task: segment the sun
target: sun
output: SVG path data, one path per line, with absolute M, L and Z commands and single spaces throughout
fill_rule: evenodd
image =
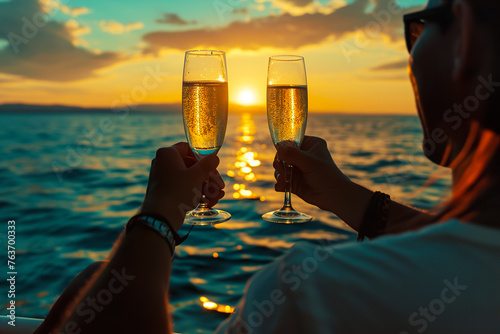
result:
M 255 104 L 256 100 L 256 96 L 254 92 L 252 90 L 248 89 L 245 89 L 241 91 L 240 92 L 237 99 L 239 104 L 246 106 L 252 105 Z

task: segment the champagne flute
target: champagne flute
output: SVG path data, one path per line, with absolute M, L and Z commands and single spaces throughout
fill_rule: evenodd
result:
M 225 53 L 221 51 L 209 50 L 194 50 L 185 52 L 182 94 L 182 106 L 184 126 L 188 143 L 198 160 L 207 155 L 218 152 L 223 143 L 226 129 L 228 114 L 228 86 Z M 230 219 L 231 215 L 227 212 L 210 208 L 207 203 L 206 195 L 202 193 L 202 198 L 198 206 L 186 214 L 185 224 L 194 225 L 207 225 L 221 223 Z
M 307 121 L 308 106 L 307 89 L 307 82 L 305 68 L 304 58 L 300 56 L 274 56 L 269 58 L 268 73 L 267 100 L 267 109 L 268 123 L 271 135 L 274 145 L 287 145 L 295 147 L 299 147 L 304 137 Z M 265 220 L 270 222 L 291 224 L 308 222 L 312 220 L 312 216 L 301 213 L 293 209 L 291 202 L 292 172 L 293 166 L 283 161 L 285 172 L 285 197 L 283 207 L 279 210 L 266 213 L 261 217 Z

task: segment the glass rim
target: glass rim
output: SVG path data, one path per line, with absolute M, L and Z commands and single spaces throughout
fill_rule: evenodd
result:
M 214 50 L 203 50 L 199 49 L 201 50 L 189 50 L 184 53 L 187 55 L 204 56 L 221 55 L 225 55 L 225 53 L 224 51 Z
M 273 56 L 269 57 L 269 60 L 286 61 L 297 61 L 304 60 L 304 58 L 303 56 L 293 55 L 275 55 L 277 56 Z

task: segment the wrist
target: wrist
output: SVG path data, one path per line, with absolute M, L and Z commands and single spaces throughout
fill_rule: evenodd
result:
M 139 228 L 144 228 L 148 229 L 156 234 L 161 237 L 168 246 L 173 257 L 175 247 L 185 241 L 189 233 L 183 237 L 180 237 L 171 225 L 171 223 L 164 217 L 160 215 L 154 213 L 148 212 L 144 212 L 146 213 L 141 213 L 134 216 L 130 219 L 126 226 L 126 235 L 130 234 L 134 229 Z
M 131 241 L 135 241 L 139 242 L 148 249 L 154 250 L 154 254 L 167 254 L 170 258 L 173 254 L 171 249 L 164 239 L 160 234 L 144 225 L 138 222 L 136 222 L 134 228 L 128 230 L 125 234 L 125 239 Z
M 145 200 L 141 206 L 137 214 L 151 215 L 155 215 L 163 217 L 167 220 L 176 233 L 182 226 L 185 216 L 178 208 L 172 208 L 171 206 L 161 205 L 163 206 L 153 205 L 150 204 Z
M 332 195 L 330 201 L 330 211 L 336 215 L 352 228 L 356 231 L 359 231 L 362 219 L 373 193 L 372 191 L 354 182 L 347 178 L 343 180 L 339 180 L 335 188 L 336 190 Z

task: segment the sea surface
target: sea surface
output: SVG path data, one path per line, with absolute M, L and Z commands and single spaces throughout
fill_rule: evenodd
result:
M 6 236 L 8 219 L 16 220 L 17 272 L 16 296 L 18 316 L 42 318 L 73 277 L 94 261 L 105 259 L 128 219 L 139 208 L 146 188 L 150 163 L 158 148 L 185 140 L 182 120 L 179 114 L 147 115 L 82 114 L 10 115 L 0 115 L 0 240 L 2 277 L 6 271 Z M 216 206 L 233 214 L 229 222 L 212 227 L 195 227 L 186 242 L 176 249 L 171 284 L 171 301 L 175 331 L 179 333 L 211 333 L 238 302 L 241 297 L 247 280 L 258 270 L 285 252 L 295 243 L 328 240 L 333 243 L 352 242 L 356 235 L 336 216 L 305 203 L 294 195 L 293 201 L 295 208 L 314 216 L 314 221 L 301 225 L 280 225 L 262 221 L 261 214 L 282 206 L 283 194 L 274 192 L 273 161 L 275 150 L 271 142 L 265 114 L 231 114 L 224 144 L 219 154 L 221 161 L 219 170 L 226 182 L 226 197 Z M 421 153 L 422 134 L 418 118 L 409 116 L 360 116 L 310 113 L 306 134 L 325 138 L 336 163 L 350 178 L 372 189 L 387 192 L 394 198 L 420 208 L 429 208 L 438 203 L 447 192 L 450 183 L 448 171 L 435 168 Z M 0 302 L 5 316 L 6 284 L 2 278 Z M 432 174 L 436 180 L 432 185 L 423 187 Z

